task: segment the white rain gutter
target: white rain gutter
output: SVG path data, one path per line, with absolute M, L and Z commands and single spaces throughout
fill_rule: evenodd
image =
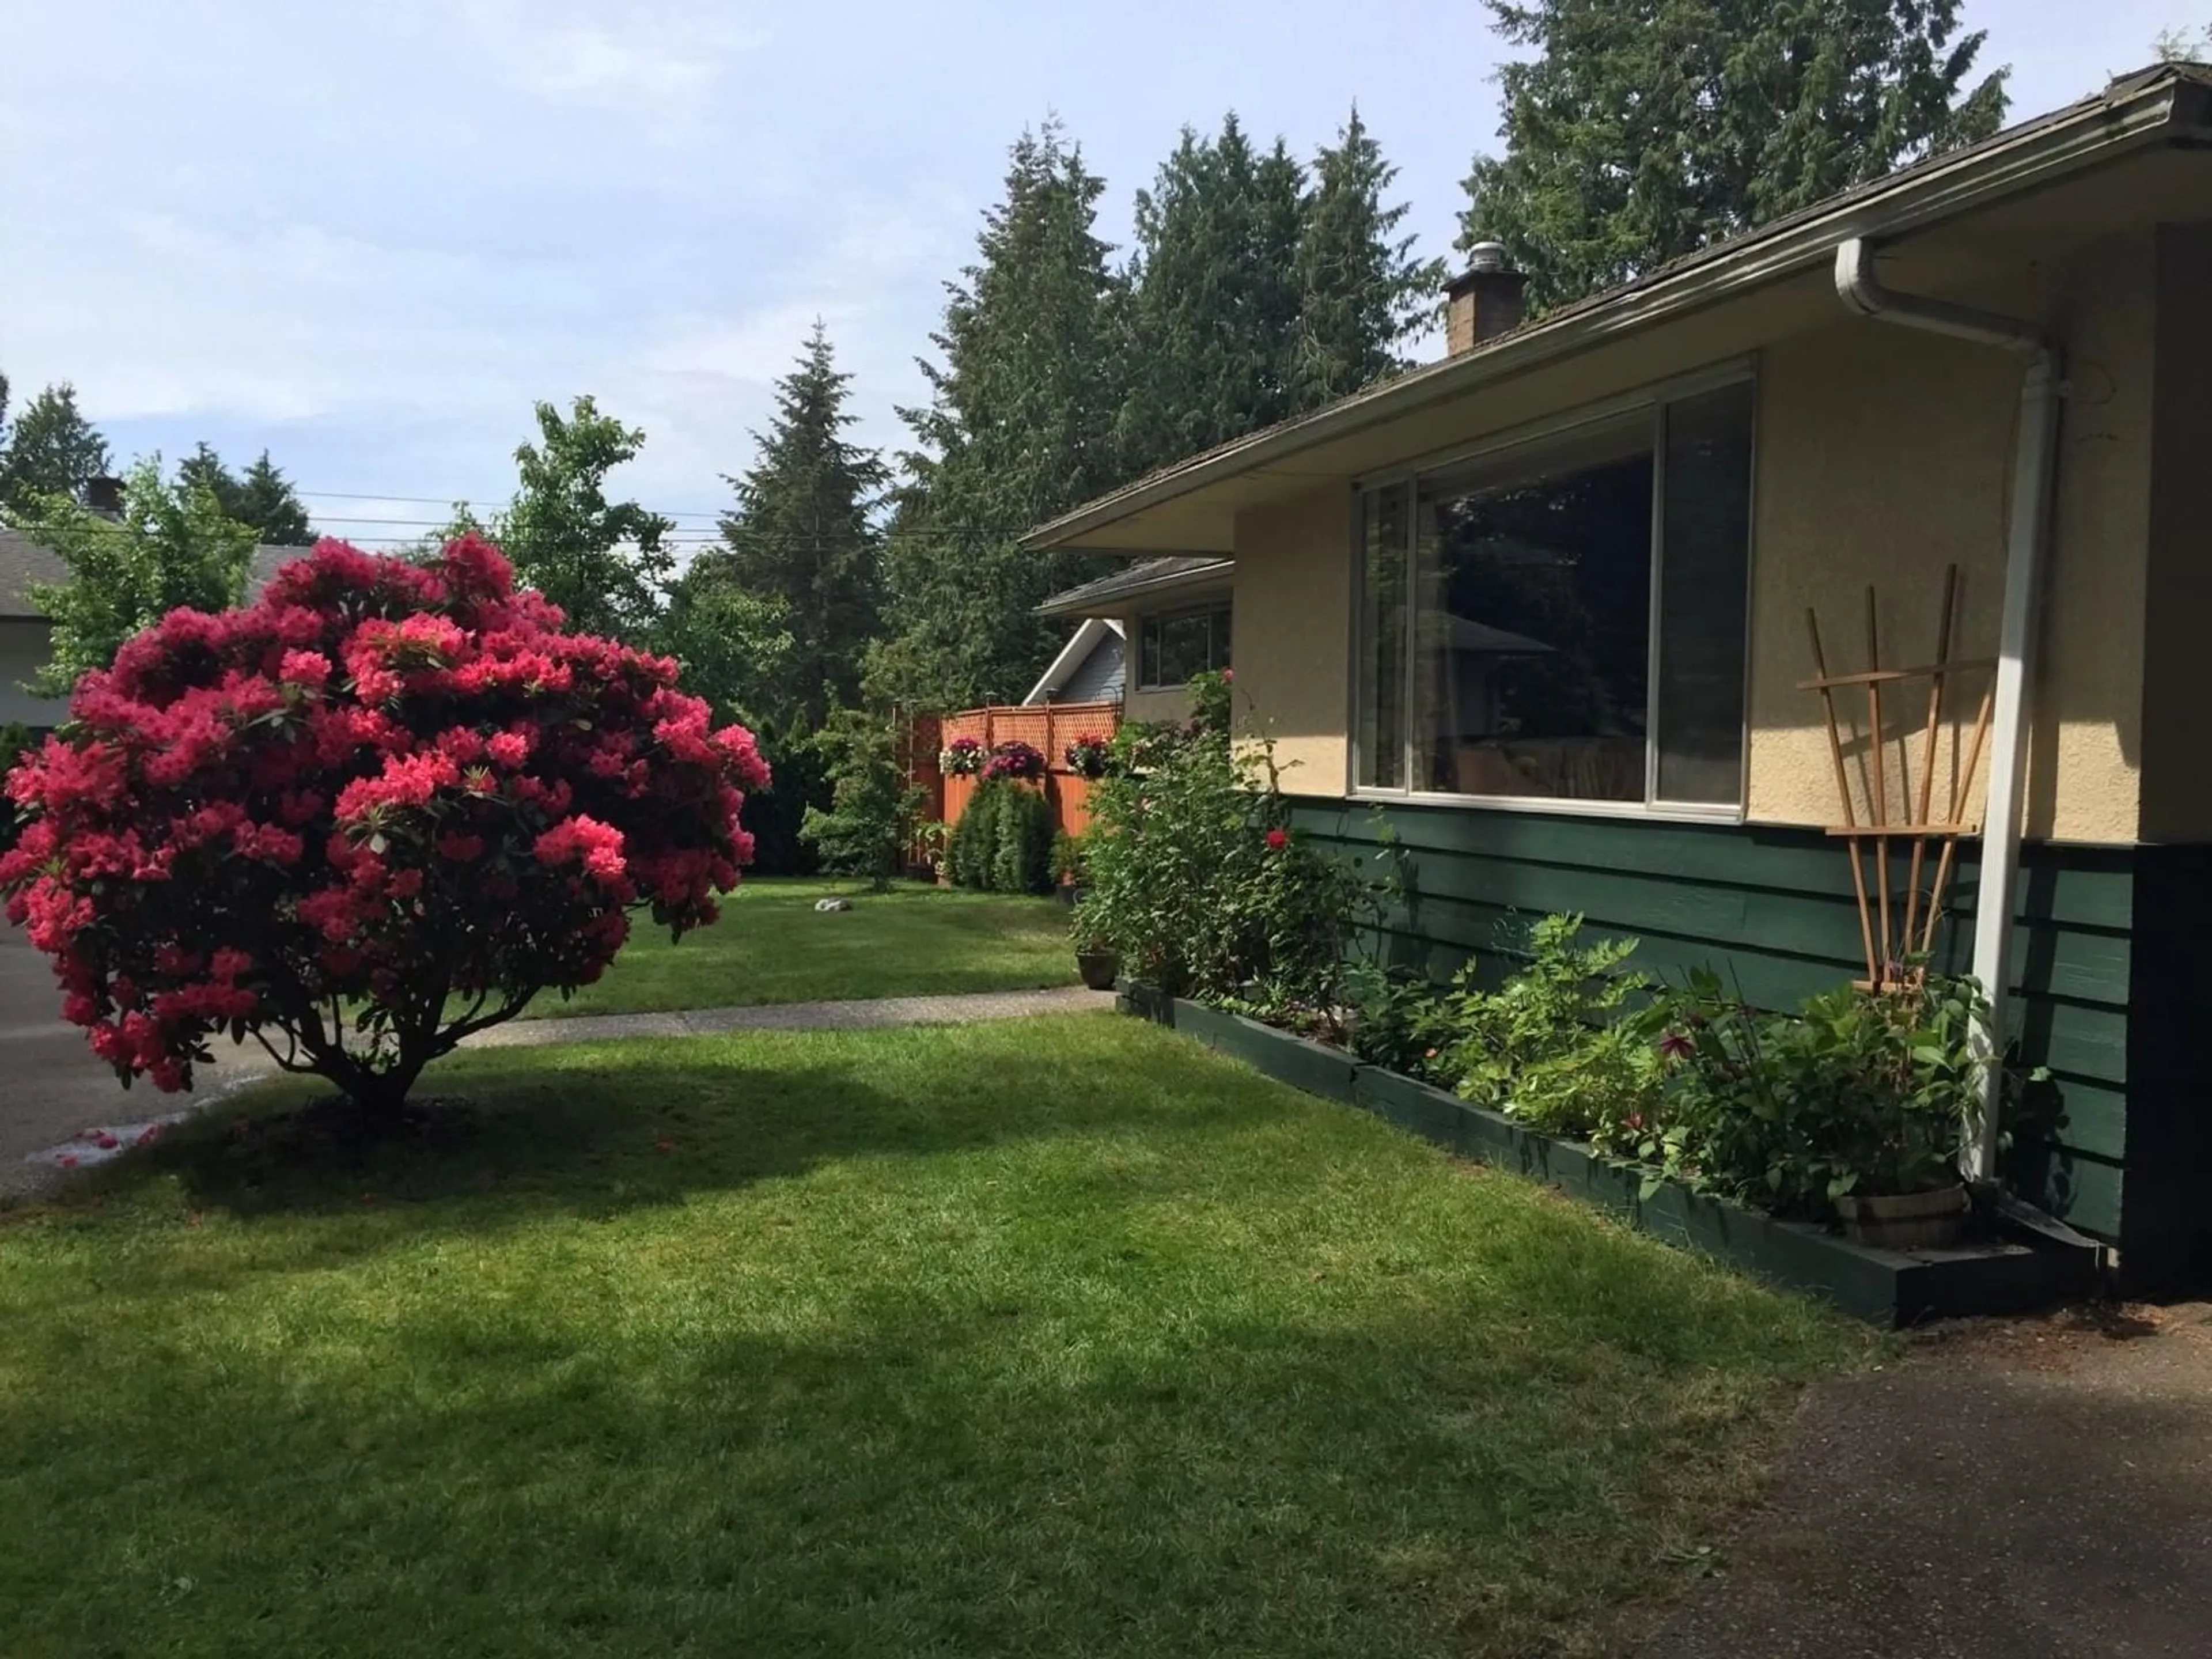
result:
M 1972 970 L 1990 1000 L 1991 1036 L 2003 1031 L 2008 991 L 2008 962 L 2020 865 L 2034 648 L 2038 634 L 2063 386 L 2061 349 L 2039 325 L 2020 319 L 1884 289 L 1874 274 L 1874 248 L 1863 238 L 1852 238 L 1835 250 L 1835 284 L 1845 306 L 1866 318 L 1996 347 L 2026 360 L 2007 518 L 2007 553 L 1993 706 L 1988 794 L 1975 907 Z M 1999 1125 L 2002 1042 L 1982 1039 L 1981 1108 L 1967 1146 L 1968 1176 L 1985 1180 L 1994 1174 Z

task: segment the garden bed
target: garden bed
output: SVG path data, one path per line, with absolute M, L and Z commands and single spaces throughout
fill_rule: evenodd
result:
M 2094 1293 L 2100 1269 L 2099 1248 L 1985 1217 L 1990 1235 L 1957 1249 L 1897 1251 L 1863 1246 L 1817 1225 L 1779 1219 L 1664 1181 L 1645 1196 L 1646 1173 L 1576 1143 L 1533 1132 L 1513 1119 L 1411 1079 L 1364 1063 L 1345 1052 L 1202 1004 L 1164 997 L 1144 986 L 1123 988 L 1121 1011 L 1166 1024 L 1277 1079 L 1316 1095 L 1354 1105 L 1462 1156 L 1529 1176 L 1585 1203 L 1610 1211 L 1655 1236 L 1708 1253 L 1773 1285 L 1819 1295 L 1858 1319 L 1899 1328 L 1934 1318 L 2015 1312 Z

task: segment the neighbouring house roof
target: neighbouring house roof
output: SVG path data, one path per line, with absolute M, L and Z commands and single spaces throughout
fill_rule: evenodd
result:
M 54 553 L 17 531 L 0 526 L 0 619 L 40 619 L 43 615 L 31 601 L 29 589 L 35 584 L 54 585 L 67 580 L 68 571 Z M 282 565 L 312 551 L 311 548 L 294 546 L 263 545 L 257 548 L 248 574 L 247 598 L 254 598 L 266 586 Z
M 1091 616 L 1106 608 L 1164 593 L 1207 586 L 1227 579 L 1234 565 L 1231 559 L 1211 556 L 1176 556 L 1144 560 L 1128 568 L 1053 595 L 1037 607 L 1037 614 L 1048 617 Z
M 1820 271 L 1849 238 L 1899 238 L 2081 176 L 2135 151 L 2201 149 L 2212 143 L 2212 66 L 2169 63 L 2113 79 L 2101 92 L 1972 144 L 1942 153 L 1650 270 L 1627 283 L 1560 308 L 1458 355 L 1377 383 L 1322 408 L 1176 462 L 1036 527 L 1024 541 L 1028 549 L 1084 548 L 1127 554 L 1231 549 L 1235 509 L 1260 497 L 1260 482 L 1317 478 L 1346 471 L 1358 435 L 1625 336 L 1689 315 L 1747 291 Z M 1204 491 L 1207 509 L 1146 522 L 1143 515 Z
M 1073 632 L 1066 644 L 1022 701 L 1024 705 L 1059 702 L 1111 702 L 1121 698 L 1126 682 L 1126 651 L 1122 624 L 1110 618 L 1086 618 Z

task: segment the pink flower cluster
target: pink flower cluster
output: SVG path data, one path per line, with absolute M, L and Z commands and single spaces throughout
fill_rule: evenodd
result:
M 981 777 L 986 781 L 1001 779 L 1030 780 L 1042 778 L 1047 769 L 1047 761 L 1042 752 L 1028 743 L 1016 740 L 999 744 L 993 748 L 988 759 L 981 767 Z
M 596 979 L 628 933 L 629 908 L 646 905 L 676 933 L 709 921 L 752 851 L 738 817 L 745 793 L 769 782 L 754 738 L 738 726 L 714 730 L 707 706 L 676 688 L 677 665 L 611 641 L 565 633 L 560 611 L 515 584 L 498 550 L 470 536 L 422 566 L 328 541 L 280 573 L 257 604 L 217 616 L 176 611 L 79 684 L 69 726 L 23 760 L 5 783 L 27 822 L 0 868 L 6 912 L 53 961 L 68 1017 L 118 1072 L 179 1089 L 216 1031 L 273 1028 L 301 1040 L 338 1006 L 376 1006 L 397 1034 L 428 1022 L 430 1047 L 441 1041 L 445 1000 L 424 987 L 505 1004 Z
M 981 769 L 984 761 L 984 745 L 975 737 L 963 736 L 951 739 L 939 754 L 939 770 L 948 775 L 972 775 Z

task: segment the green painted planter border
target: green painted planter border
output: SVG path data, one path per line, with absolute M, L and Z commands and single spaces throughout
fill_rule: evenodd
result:
M 1597 1155 L 1582 1145 L 1535 1133 L 1511 1119 L 1402 1075 L 1358 1062 L 1347 1054 L 1201 1004 L 1125 983 L 1118 1003 L 1122 1012 L 1161 1023 L 1306 1092 L 1354 1105 L 1461 1156 L 1539 1181 L 1669 1243 L 1707 1253 L 1780 1288 L 1819 1295 L 1856 1318 L 1899 1328 L 1934 1318 L 2018 1312 L 2095 1293 L 2100 1269 L 2100 1251 L 2046 1238 L 2030 1244 L 2007 1241 L 1942 1251 L 1898 1252 L 1866 1247 L 1811 1224 L 1784 1221 L 1664 1182 L 1645 1198 L 1643 1173 Z

